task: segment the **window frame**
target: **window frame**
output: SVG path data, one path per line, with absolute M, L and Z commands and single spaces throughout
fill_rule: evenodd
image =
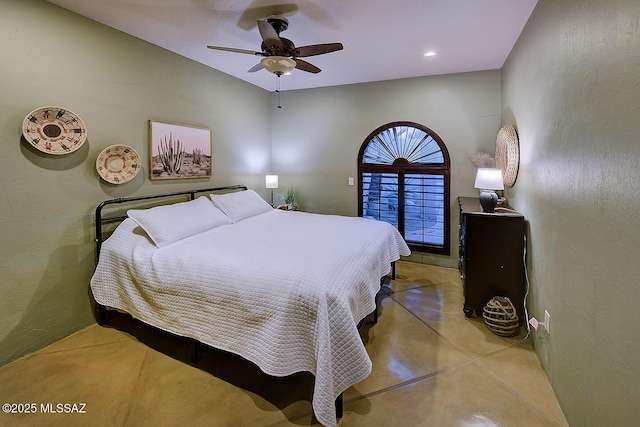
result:
M 363 217 L 363 173 L 389 173 L 396 174 L 398 178 L 398 228 L 404 238 L 405 213 L 404 196 L 405 174 L 418 174 L 441 175 L 444 179 L 444 241 L 442 246 L 430 245 L 419 245 L 408 243 L 410 250 L 418 252 L 445 255 L 450 255 L 450 223 L 450 182 L 451 170 L 449 153 L 446 146 L 440 137 L 434 131 L 423 125 L 408 121 L 398 121 L 389 123 L 381 126 L 369 134 L 362 144 L 358 154 L 358 216 Z M 363 163 L 364 154 L 371 140 L 377 135 L 386 130 L 395 127 L 411 127 L 419 129 L 431 137 L 438 145 L 442 153 L 443 163 L 432 163 L 426 164 L 410 163 L 405 159 L 396 159 L 392 165 L 372 164 Z

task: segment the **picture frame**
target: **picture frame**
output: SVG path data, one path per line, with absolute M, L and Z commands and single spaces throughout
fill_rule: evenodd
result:
M 212 176 L 212 131 L 206 128 L 182 125 L 157 121 L 149 120 L 150 168 L 150 180 L 158 180 L 195 178 L 208 178 Z

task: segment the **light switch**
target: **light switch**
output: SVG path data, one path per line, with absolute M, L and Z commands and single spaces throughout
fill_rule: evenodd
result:
M 348 180 L 348 184 L 349 186 L 353 186 L 354 184 L 354 179 L 353 177 L 349 177 Z

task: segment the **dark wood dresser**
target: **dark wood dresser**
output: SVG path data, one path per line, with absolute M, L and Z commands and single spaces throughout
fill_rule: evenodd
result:
M 459 267 L 465 298 L 463 310 L 467 317 L 482 316 L 485 305 L 495 296 L 509 297 L 516 310 L 521 323 L 525 323 L 524 310 L 525 278 L 524 263 L 524 235 L 525 231 L 524 216 L 512 210 L 496 208 L 496 213 L 483 213 L 478 198 L 461 197 L 458 199 L 460 210 L 460 230 Z

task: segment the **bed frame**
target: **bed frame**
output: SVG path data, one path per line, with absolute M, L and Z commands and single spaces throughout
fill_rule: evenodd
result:
M 105 234 L 104 225 L 112 223 L 118 223 L 124 221 L 128 216 L 121 213 L 117 215 L 103 216 L 103 210 L 110 205 L 117 205 L 155 199 L 172 199 L 175 203 L 181 198 L 189 200 L 195 200 L 197 194 L 204 193 L 222 193 L 247 190 L 247 187 L 243 185 L 227 186 L 174 192 L 151 195 L 137 196 L 105 200 L 98 205 L 95 211 L 96 255 L 95 263 L 98 263 L 101 247 L 103 243 L 106 239 Z M 106 313 L 107 307 L 93 301 L 97 323 L 103 327 L 106 323 Z M 198 362 L 198 347 L 199 343 L 196 339 L 191 339 L 191 359 L 192 363 Z M 343 414 L 343 394 L 340 394 L 335 402 L 337 418 L 342 418 Z M 376 294 L 375 309 L 373 313 L 373 322 L 375 325 L 378 321 L 379 294 Z M 391 278 L 395 280 L 395 261 L 391 266 Z M 366 317 L 356 325 L 359 331 L 365 323 Z M 387 276 L 380 278 L 380 285 L 382 286 Z M 161 205 L 164 203 L 159 203 L 156 205 Z

